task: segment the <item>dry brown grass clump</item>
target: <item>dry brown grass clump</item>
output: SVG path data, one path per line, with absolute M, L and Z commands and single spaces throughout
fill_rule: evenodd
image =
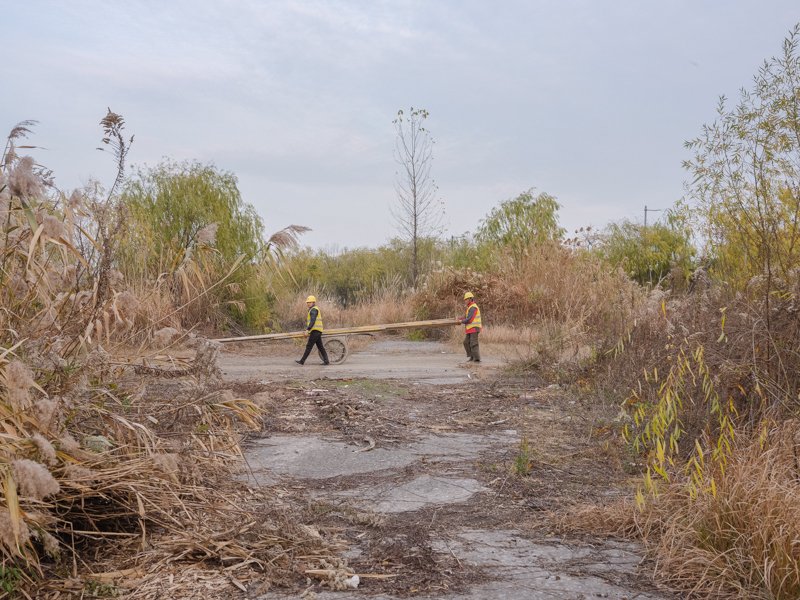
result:
M 315 294 L 319 306 L 322 313 L 325 328 L 339 328 L 414 321 L 413 305 L 410 296 L 400 297 L 390 291 L 375 295 L 370 301 L 360 302 L 344 308 L 334 301 L 322 295 Z M 307 311 L 306 298 L 312 291 L 304 295 L 299 294 L 285 297 L 276 307 L 277 312 L 284 316 L 283 328 L 289 330 L 300 330 L 304 328 Z
M 593 353 L 602 352 L 613 346 L 625 330 L 635 304 L 642 295 L 642 290 L 628 279 L 623 271 L 571 246 L 557 242 L 534 243 L 518 252 L 498 250 L 490 270 L 480 273 L 469 268 L 456 270 L 446 267 L 432 273 L 414 300 L 415 314 L 421 318 L 443 318 L 462 315 L 464 311 L 463 294 L 472 291 L 481 309 L 483 322 L 482 341 L 512 344 L 523 344 L 532 346 L 534 363 L 549 368 L 566 363 L 579 362 Z M 496 335 L 491 331 L 496 327 L 500 329 Z
M 85 388 L 80 394 L 57 399 L 57 412 L 45 411 L 50 423 L 39 420 L 36 410 L 42 399 L 21 409 L 0 401 L 0 423 L 6 433 L 0 445 L 0 470 L 4 484 L 0 504 L 0 544 L 5 563 L 17 565 L 29 582 L 37 571 L 40 578 L 50 569 L 49 562 L 63 563 L 67 556 L 94 555 L 99 542 L 132 544 L 132 552 L 146 544 L 153 547 L 148 559 L 215 560 L 230 570 L 259 568 L 266 578 L 282 579 L 295 568 L 288 558 L 302 548 L 303 556 L 330 556 L 323 538 L 312 539 L 287 521 L 231 478 L 242 458 L 241 442 L 245 431 L 260 428 L 260 416 L 254 404 L 229 393 L 192 391 L 167 399 L 121 394 L 107 384 Z M 5 381 L 21 368 L 6 364 Z M 288 559 L 275 563 L 277 547 Z M 272 521 L 263 517 L 274 512 Z
M 600 323 L 612 317 L 614 312 L 626 317 L 625 303 L 630 303 L 630 297 L 625 294 L 634 288 L 623 271 L 560 242 L 533 243 L 517 255 L 510 251 L 497 252 L 492 270 L 480 274 L 469 268 L 458 270 L 447 268 L 436 271 L 430 276 L 417 300 L 418 306 L 425 306 L 433 319 L 442 313 L 463 312 L 463 293 L 472 290 L 481 306 L 486 306 L 487 318 L 490 322 L 513 323 L 519 320 L 550 319 L 566 322 L 581 322 L 598 330 Z
M 561 522 L 568 529 L 587 529 L 602 533 L 643 539 L 650 547 L 655 560 L 656 575 L 674 588 L 692 592 L 692 597 L 715 598 L 800 598 L 800 435 L 800 422 L 792 420 L 774 428 L 763 437 L 745 438 L 736 443 L 723 472 L 718 463 L 709 460 L 704 462 L 699 472 L 705 488 L 696 490 L 690 473 L 676 470 L 657 496 L 648 499 L 642 512 L 632 503 L 622 503 L 606 508 L 590 507 L 570 513 Z
M 69 195 L 49 191 L 46 173 L 31 159 L 16 156 L 14 140 L 28 131 L 23 123 L 13 131 L 0 162 L 0 414 L 0 558 L 5 568 L 18 568 L 21 589 L 54 576 L 77 576 L 103 551 L 118 550 L 121 562 L 146 549 L 137 563 L 156 569 L 173 560 L 200 560 L 223 567 L 228 576 L 240 569 L 259 569 L 266 579 L 283 580 L 296 569 L 296 557 L 329 558 L 326 539 L 311 536 L 295 523 L 297 517 L 271 508 L 267 494 L 252 492 L 233 479 L 243 461 L 241 443 L 247 432 L 262 427 L 258 407 L 248 400 L 206 389 L 203 381 L 218 376 L 218 344 L 195 337 L 196 360 L 183 361 L 141 350 L 152 344 L 156 351 L 180 338 L 182 311 L 225 282 L 232 269 L 218 276 L 190 257 L 178 256 L 159 280 L 130 286 L 113 264 L 124 227 L 125 210 L 118 204 L 86 189 Z M 170 398 L 146 391 L 149 381 L 130 377 L 137 370 L 149 376 L 190 375 Z M 207 242 L 215 232 L 206 230 L 203 237 Z

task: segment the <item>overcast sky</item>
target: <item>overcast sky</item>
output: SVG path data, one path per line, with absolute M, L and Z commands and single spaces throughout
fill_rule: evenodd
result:
M 447 210 L 448 236 L 475 229 L 478 220 L 499 202 L 532 187 L 556 196 L 562 204 L 561 222 L 571 229 L 641 215 L 643 207 L 666 208 L 682 196 L 684 141 L 700 134 L 702 125 L 713 121 L 719 95 L 733 98 L 749 83 L 762 61 L 780 52 L 781 43 L 800 17 L 798 0 L 715 1 L 393 1 L 91 0 L 2 2 L 0 8 L 5 53 L 1 64 L 0 131 L 24 119 L 39 119 L 32 142 L 48 149 L 34 152 L 37 160 L 55 171 L 59 187 L 71 189 L 92 176 L 110 184 L 115 174 L 110 156 L 96 151 L 107 106 L 126 117 L 129 132 L 136 135 L 129 162 L 154 164 L 162 157 L 208 161 L 237 174 L 244 199 L 255 206 L 271 232 L 292 223 L 310 226 L 305 242 L 313 246 L 379 245 L 393 234 L 388 205 L 394 201 L 393 119 L 399 108 L 419 107 L 429 110 L 428 126 L 435 140 L 433 174 Z

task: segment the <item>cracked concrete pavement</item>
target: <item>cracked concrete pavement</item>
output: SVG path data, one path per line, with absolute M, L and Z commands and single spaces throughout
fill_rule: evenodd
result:
M 520 435 L 514 430 L 485 433 L 434 433 L 417 429 L 418 434 L 398 444 L 376 447 L 368 451 L 334 434 L 309 433 L 279 434 L 253 442 L 246 455 L 257 484 L 305 484 L 308 494 L 316 500 L 399 518 L 420 512 L 464 505 L 470 512 L 480 511 L 482 503 L 491 502 L 499 492 L 487 489 L 473 469 L 482 453 L 518 446 Z M 596 597 L 635 600 L 677 598 L 674 594 L 641 585 L 642 577 L 637 568 L 643 557 L 643 549 L 635 544 L 596 539 L 589 543 L 551 537 L 510 528 L 479 528 L 454 525 L 444 532 L 430 532 L 430 544 L 436 552 L 455 558 L 462 567 L 473 567 L 488 575 L 487 580 L 471 583 L 466 590 L 444 593 L 419 591 L 414 597 L 460 600 L 587 599 Z M 453 364 L 453 355 L 442 354 L 440 343 L 376 343 L 350 358 L 347 377 L 400 378 L 406 384 L 444 383 L 456 375 L 465 380 L 466 371 Z M 353 591 L 317 591 L 318 600 L 349 600 L 368 595 L 376 600 L 393 600 L 399 596 L 384 594 L 371 595 L 368 583 Z M 275 375 L 270 366 L 225 366 L 229 377 Z M 310 378 L 312 371 L 279 367 L 281 373 Z M 276 591 L 260 596 L 263 600 L 297 597 Z M 355 543 L 346 555 L 357 558 L 362 551 Z

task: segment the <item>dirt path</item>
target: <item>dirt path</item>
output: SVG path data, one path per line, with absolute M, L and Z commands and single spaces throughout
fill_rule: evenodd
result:
M 303 367 L 293 362 L 302 356 L 302 346 L 288 345 L 270 349 L 270 354 L 260 353 L 254 356 L 245 353 L 233 354 L 234 348 L 227 347 L 220 364 L 227 377 L 241 380 L 287 378 L 299 380 L 313 380 L 320 377 L 339 378 L 400 379 L 424 384 L 429 383 L 443 384 L 467 382 L 469 374 L 477 370 L 474 365 L 464 364 L 466 358 L 463 353 L 456 353 L 447 345 L 434 342 L 417 342 L 388 340 L 371 343 L 363 350 L 353 353 L 344 364 L 322 367 L 315 350 Z M 504 365 L 498 357 L 486 356 L 479 366 L 484 369 L 493 369 Z
M 383 579 L 363 577 L 355 591 L 331 591 L 315 582 L 308 588 L 322 599 L 429 597 L 477 600 L 547 598 L 675 598 L 656 589 L 641 569 L 642 549 L 633 544 L 590 537 L 564 539 L 554 529 L 548 513 L 585 499 L 602 503 L 629 488 L 627 474 L 611 435 L 603 437 L 603 415 L 552 388 L 522 391 L 522 383 L 499 377 L 501 362 L 488 358 L 478 371 L 461 364 L 463 357 L 436 343 L 388 341 L 371 344 L 340 367 L 293 367 L 287 355 L 251 356 L 226 354 L 221 365 L 230 380 L 270 380 L 266 436 L 252 441 L 248 449 L 249 483 L 273 486 L 289 501 L 309 501 L 317 518 L 314 525 L 323 536 L 334 536 L 348 546 L 345 555 L 356 573 L 391 576 Z M 301 589 L 270 592 L 257 597 L 267 600 L 300 597 Z M 523 435 L 530 443 L 525 454 L 520 447 Z

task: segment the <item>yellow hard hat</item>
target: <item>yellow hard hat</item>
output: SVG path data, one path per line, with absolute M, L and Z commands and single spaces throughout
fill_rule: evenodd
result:
M 311 295 L 309 296 L 308 297 L 306 302 L 308 303 L 311 302 L 316 302 L 316 300 L 315 296 Z
M 475 298 L 471 292 L 466 292 L 464 296 L 464 300 L 471 299 Z

